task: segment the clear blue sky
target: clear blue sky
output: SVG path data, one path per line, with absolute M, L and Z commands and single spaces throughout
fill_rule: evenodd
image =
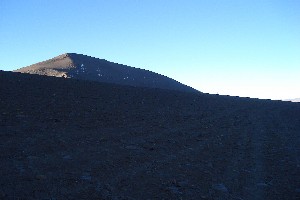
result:
M 0 70 L 12 70 L 45 60 L 66 52 L 81 53 L 136 67 L 147 69 L 169 76 L 204 92 L 264 98 L 281 99 L 300 97 L 300 0 L 97 0 L 0 0 Z

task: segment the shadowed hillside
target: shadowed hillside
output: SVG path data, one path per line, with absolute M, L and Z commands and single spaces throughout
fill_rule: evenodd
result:
M 299 147 L 300 143 L 300 104 L 287 102 L 221 96 L 128 86 L 79 80 L 0 71 L 0 166 L 0 199 L 198 199 L 300 199 Z
M 16 70 L 16 72 L 44 75 L 51 76 L 70 78 L 89 80 L 103 82 L 112 83 L 141 87 L 158 88 L 176 90 L 190 92 L 197 92 L 196 90 L 188 86 L 182 84 L 172 79 L 167 77 L 150 71 L 132 67 L 107 61 L 103 59 L 100 59 L 84 55 L 72 53 L 66 53 L 46 61 L 35 64 Z

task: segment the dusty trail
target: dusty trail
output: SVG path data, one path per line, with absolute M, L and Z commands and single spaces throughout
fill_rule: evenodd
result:
M 252 184 L 248 184 L 244 189 L 246 193 L 245 199 L 255 199 L 259 200 L 262 199 L 266 199 L 264 190 L 268 187 L 268 182 L 264 178 L 266 173 L 265 164 L 266 161 L 264 155 L 264 146 L 266 141 L 271 138 L 267 138 L 267 133 L 268 131 L 265 124 L 266 122 L 260 117 L 264 113 L 256 112 L 250 112 L 249 120 L 251 123 L 252 130 L 248 133 L 251 141 L 250 145 L 250 152 L 246 152 L 252 159 L 253 164 L 254 168 L 250 172 L 250 176 L 253 177 L 254 181 Z
M 299 199 L 299 194 L 297 191 L 299 187 L 299 165 L 297 164 L 299 159 L 299 140 L 297 136 L 295 124 L 290 122 L 283 126 L 282 119 L 279 112 L 275 113 L 269 108 L 263 107 L 258 110 L 247 110 L 242 121 L 247 123 L 241 123 L 240 130 L 233 133 L 229 139 L 228 146 L 222 150 L 231 152 L 226 155 L 229 159 L 223 174 L 223 181 L 229 193 L 220 193 L 213 198 L 222 199 Z

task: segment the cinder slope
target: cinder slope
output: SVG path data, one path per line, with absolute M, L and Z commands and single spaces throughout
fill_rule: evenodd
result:
M 88 80 L 111 83 L 141 87 L 157 88 L 175 90 L 183 91 L 188 92 L 196 92 L 198 91 L 177 81 L 173 79 L 167 77 L 150 71 L 132 67 L 107 61 L 108 60 L 100 59 L 84 55 L 72 53 L 66 53 L 46 61 L 35 64 L 17 70 L 14 72 L 19 72 L 26 73 L 43 75 L 60 77 L 80 79 Z
M 74 65 L 73 61 L 71 59 L 68 54 L 63 54 L 61 55 L 48 60 L 31 65 L 27 67 L 24 67 L 14 71 L 15 72 L 44 75 L 50 76 L 61 77 L 68 77 L 68 73 L 76 68 Z

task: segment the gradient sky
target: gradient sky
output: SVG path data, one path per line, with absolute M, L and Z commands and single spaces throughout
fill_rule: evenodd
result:
M 284 99 L 300 97 L 300 0 L 295 0 L 80 0 L 0 0 L 0 70 L 12 70 L 45 60 L 66 52 L 84 54 L 132 66 L 146 69 L 166 75 L 206 93 L 214 93 L 261 98 Z

